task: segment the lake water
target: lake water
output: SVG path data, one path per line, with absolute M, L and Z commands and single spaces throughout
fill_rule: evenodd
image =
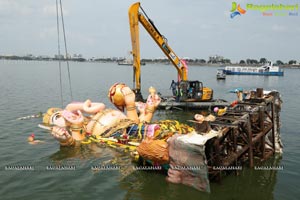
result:
M 58 62 L 22 61 L 10 61 L 0 60 L 0 127 L 0 199 L 73 199 L 207 199 L 211 200 L 220 199 L 300 199 L 300 177 L 299 173 L 300 157 L 299 120 L 300 70 L 294 69 L 285 69 L 284 77 L 242 76 L 227 76 L 226 81 L 217 81 L 215 76 L 217 67 L 205 67 L 189 66 L 189 80 L 201 80 L 206 86 L 214 89 L 214 97 L 230 101 L 235 99 L 235 95 L 227 92 L 231 89 L 238 87 L 246 89 L 253 89 L 259 87 L 269 90 L 274 89 L 281 93 L 283 101 L 281 116 L 281 135 L 284 146 L 282 157 L 275 157 L 267 161 L 265 165 L 276 165 L 283 166 L 283 170 L 275 171 L 263 171 L 250 169 L 245 166 L 239 176 L 231 175 L 224 177 L 220 183 L 211 183 L 211 193 L 207 194 L 186 186 L 167 183 L 163 174 L 146 171 L 132 170 L 133 165 L 128 155 L 118 152 L 113 149 L 97 145 L 85 145 L 77 149 L 60 149 L 58 143 L 48 134 L 36 126 L 41 122 L 41 118 L 25 120 L 16 120 L 17 118 L 44 112 L 50 107 L 61 107 Z M 71 79 L 74 101 L 83 101 L 89 98 L 93 101 L 103 102 L 109 107 L 113 107 L 107 97 L 108 88 L 116 82 L 123 82 L 132 87 L 132 70 L 130 66 L 120 66 L 115 63 L 75 63 L 70 63 Z M 148 87 L 153 86 L 164 95 L 171 95 L 170 84 L 172 79 L 176 79 L 176 71 L 171 65 L 155 64 L 148 64 L 142 67 L 142 93 L 146 98 Z M 187 119 L 191 119 L 194 113 L 157 111 L 155 119 L 163 119 L 172 118 L 185 123 Z M 63 102 L 64 106 L 71 101 L 66 67 L 63 63 Z M 121 170 L 115 170 L 94 172 L 91 167 L 107 163 L 115 163 L 122 166 Z M 33 132 L 38 139 L 46 142 L 43 144 L 33 145 L 27 144 L 27 137 Z M 46 169 L 55 165 L 75 166 L 76 170 L 63 171 Z M 26 171 L 8 170 L 9 166 L 32 166 L 35 171 Z

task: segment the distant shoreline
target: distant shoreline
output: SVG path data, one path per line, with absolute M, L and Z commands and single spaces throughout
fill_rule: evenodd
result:
M 191 62 L 187 62 L 188 66 L 208 67 L 219 67 L 232 66 L 251 67 L 258 67 L 264 65 L 262 64 L 249 64 L 229 63 L 225 64 L 219 63 L 215 64 L 209 63 L 203 63 Z M 11 58 L 0 58 L 0 61 L 46 61 L 46 62 L 59 61 L 59 59 L 50 58 L 48 59 L 25 59 L 15 58 L 17 59 Z M 95 60 L 77 59 L 69 59 L 68 61 L 75 62 L 80 62 L 99 63 L 118 63 L 118 60 Z M 285 64 L 283 65 L 279 65 L 279 67 L 284 68 L 291 68 L 300 69 L 300 64 Z M 147 64 L 155 64 L 159 63 L 160 64 L 170 65 L 172 64 L 168 61 L 152 61 L 146 60 L 148 61 L 142 61 L 145 62 Z M 64 59 L 60 61 L 64 62 L 68 60 Z

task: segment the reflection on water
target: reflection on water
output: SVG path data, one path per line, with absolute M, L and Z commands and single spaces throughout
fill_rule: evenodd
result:
M 92 158 L 102 158 L 110 154 L 110 150 L 107 149 L 103 144 L 97 143 L 93 143 L 88 145 L 83 145 L 72 148 L 63 147 L 59 147 L 60 149 L 56 152 L 50 156 L 50 159 L 54 161 L 57 161 L 71 158 L 75 158 L 84 160 Z
M 226 190 L 226 193 L 232 193 L 233 198 L 240 199 L 274 199 L 273 194 L 274 189 L 277 181 L 277 176 L 278 170 L 260 170 L 250 169 L 244 166 L 242 173 L 238 176 L 234 176 L 226 177 L 222 182 L 222 184 L 226 184 L 231 185 L 231 188 Z M 275 166 L 280 166 L 281 157 L 274 157 L 269 160 L 262 165 L 268 167 Z M 212 190 L 216 189 L 216 185 L 214 185 Z M 258 162 L 255 164 L 260 165 Z M 220 195 L 216 197 L 221 197 Z
M 277 170 L 258 170 L 250 169 L 245 166 L 238 176 L 232 174 L 223 178 L 220 183 L 215 182 L 211 183 L 211 194 L 201 193 L 194 189 L 186 186 L 167 183 L 164 175 L 151 171 L 134 171 L 120 181 L 120 186 L 127 191 L 125 199 L 190 199 L 194 199 L 197 195 L 197 198 L 202 199 L 216 200 L 219 199 L 269 199 L 274 199 L 273 194 L 274 188 L 277 182 Z M 274 157 L 264 163 L 264 166 L 280 166 L 281 158 L 280 156 L 278 157 Z

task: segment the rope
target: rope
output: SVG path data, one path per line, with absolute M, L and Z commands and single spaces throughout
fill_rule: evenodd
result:
M 64 41 L 65 51 L 67 66 L 68 74 L 69 86 L 71 99 L 73 102 L 73 96 L 72 92 L 71 79 L 69 66 L 68 57 L 67 43 L 66 40 L 65 28 L 64 23 L 63 11 L 62 6 L 62 1 L 60 0 L 60 5 L 61 15 L 62 25 L 63 31 Z
M 59 26 L 59 22 L 58 7 L 58 0 L 56 0 L 56 5 L 57 21 L 57 30 L 58 40 L 57 38 L 58 46 L 58 53 L 59 59 L 58 57 L 59 61 L 58 59 L 59 65 L 59 71 L 60 89 L 61 105 L 63 108 L 63 100 L 62 85 L 62 77 L 61 62 L 60 55 L 61 57 L 60 48 L 60 36 L 59 31 L 60 33 L 59 29 L 60 31 Z

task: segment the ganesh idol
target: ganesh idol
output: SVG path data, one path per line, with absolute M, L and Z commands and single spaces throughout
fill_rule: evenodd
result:
M 88 137 L 95 136 L 105 138 L 115 136 L 115 134 L 124 135 L 128 135 L 128 130 L 137 129 L 143 127 L 151 121 L 155 111 L 161 100 L 157 94 L 155 88 L 151 87 L 149 89 L 149 95 L 146 102 L 135 102 L 135 94 L 128 86 L 122 83 L 117 83 L 109 88 L 108 96 L 111 102 L 115 105 L 117 109 L 108 109 L 103 103 L 97 102 L 92 102 L 88 99 L 84 102 L 73 102 L 67 105 L 64 109 L 56 108 L 49 108 L 43 119 L 43 124 L 41 127 L 47 127 L 51 131 L 51 135 L 59 142 L 61 146 L 75 146 L 79 144 Z M 142 130 L 134 132 L 137 135 L 132 135 L 130 136 L 140 138 L 137 134 Z M 149 126 L 149 130 L 153 132 L 153 127 Z

